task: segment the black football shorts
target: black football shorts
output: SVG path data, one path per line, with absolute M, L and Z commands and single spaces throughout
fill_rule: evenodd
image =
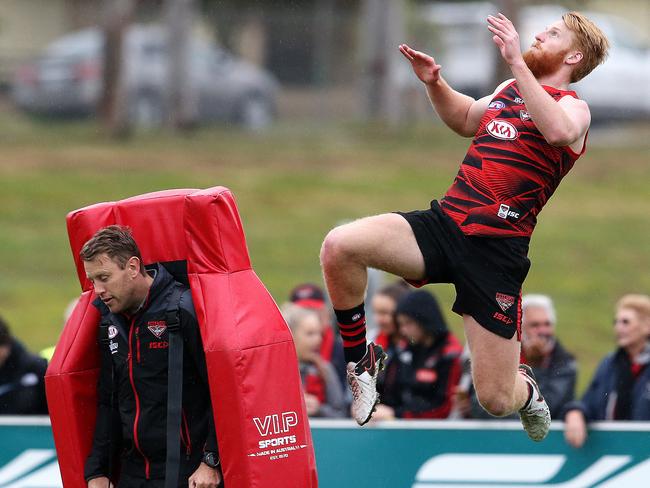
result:
M 527 256 L 529 239 L 525 237 L 505 238 L 466 236 L 452 219 L 443 212 L 435 199 L 428 210 L 397 213 L 405 218 L 411 226 L 424 259 L 426 268 L 426 279 L 412 285 L 419 286 L 430 283 L 454 283 L 457 296 L 452 310 L 460 315 L 469 314 L 484 328 L 508 340 L 516 333 L 519 341 L 521 336 L 521 289 L 530 267 L 530 262 Z

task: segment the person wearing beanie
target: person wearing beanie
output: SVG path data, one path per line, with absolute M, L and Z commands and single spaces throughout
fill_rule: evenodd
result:
M 462 346 L 455 336 L 449 331 L 436 299 L 427 291 L 414 291 L 406 295 L 398 302 L 395 314 L 400 333 L 408 340 L 408 345 L 397 357 L 398 366 L 387 370 L 381 403 L 372 419 L 381 420 L 396 418 L 412 419 L 417 418 L 446 418 L 451 411 L 453 392 L 461 373 L 461 362 Z

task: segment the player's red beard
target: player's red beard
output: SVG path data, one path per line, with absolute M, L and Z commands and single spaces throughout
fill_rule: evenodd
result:
M 568 49 L 555 53 L 551 53 L 543 51 L 539 48 L 531 48 L 523 54 L 523 58 L 526 64 L 531 71 L 535 78 L 539 78 L 554 74 L 561 66 L 564 60 L 565 55 L 568 53 Z

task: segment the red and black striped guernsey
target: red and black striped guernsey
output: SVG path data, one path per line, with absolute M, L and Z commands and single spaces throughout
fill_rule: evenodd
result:
M 578 158 L 585 151 L 585 144 L 579 154 L 567 147 L 552 146 L 546 141 L 529 116 L 515 81 L 505 87 L 493 98 L 481 120 L 479 127 L 452 185 L 440 202 L 443 211 L 455 221 L 466 235 L 503 238 L 508 237 L 529 237 L 534 229 L 539 212 Z M 567 95 L 577 98 L 576 92 L 542 86 L 556 101 Z

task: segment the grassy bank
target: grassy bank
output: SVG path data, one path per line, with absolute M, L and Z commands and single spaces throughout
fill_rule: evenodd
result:
M 339 221 L 391 210 L 425 208 L 432 197 L 441 195 L 452 180 L 468 142 L 441 128 L 418 127 L 396 131 L 351 125 L 325 127 L 279 127 L 257 137 L 224 129 L 205 129 L 188 136 L 140 135 L 122 143 L 107 141 L 94 125 L 29 120 L 7 113 L 0 115 L 0 270 L 0 312 L 34 350 L 52 344 L 58 336 L 64 305 L 79 292 L 68 245 L 64 219 L 67 212 L 89 204 L 167 188 L 227 186 L 234 191 L 239 204 L 255 269 L 278 302 L 284 300 L 292 286 L 300 281 L 319 281 L 318 251 L 324 234 Z M 634 127 L 631 134 L 595 131 L 590 138 L 592 147 L 566 179 L 543 213 L 531 245 L 532 268 L 524 291 L 550 293 L 558 306 L 558 336 L 580 357 L 582 387 L 603 354 L 612 348 L 611 320 L 613 303 L 625 292 L 650 292 L 650 218 L 648 140 L 640 137 L 646 127 Z M 449 309 L 453 296 L 453 288 L 443 285 L 432 288 Z M 460 319 L 449 313 L 451 325 L 459 332 Z

